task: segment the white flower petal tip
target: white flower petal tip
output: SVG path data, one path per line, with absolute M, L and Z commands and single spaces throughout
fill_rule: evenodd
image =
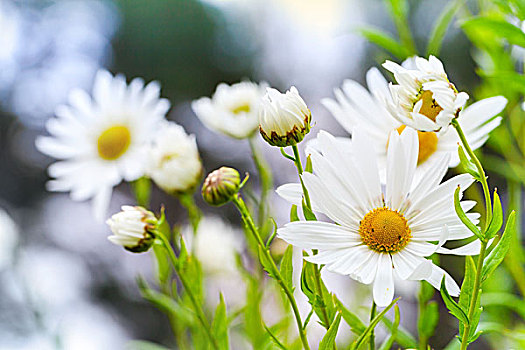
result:
M 155 232 L 158 221 L 152 212 L 138 206 L 122 206 L 122 211 L 113 216 L 105 222 L 110 228 L 114 235 L 108 237 L 108 240 L 117 245 L 123 246 L 127 250 L 136 253 L 141 253 L 149 250 L 152 245 L 155 238 Z
M 304 101 L 299 94 L 298 90 L 293 86 L 285 93 L 281 93 L 277 90 L 272 88 L 267 88 L 267 92 L 262 100 L 259 111 L 259 127 L 260 133 L 264 140 L 273 146 L 282 147 L 292 146 L 302 141 L 306 134 L 310 131 L 311 113 Z
M 145 86 L 142 79 L 133 79 L 128 85 L 123 75 L 114 76 L 106 70 L 99 70 L 95 77 L 91 97 L 86 91 L 75 89 L 69 95 L 68 104 L 57 107 L 56 118 L 52 118 L 45 124 L 50 136 L 38 137 L 35 143 L 38 151 L 60 160 L 49 167 L 48 172 L 53 179 L 47 184 L 48 190 L 68 192 L 73 200 L 85 200 L 93 198 L 93 212 L 99 221 L 105 217 L 111 194 L 112 188 L 122 181 L 132 181 L 146 175 L 147 149 L 170 105 L 168 101 L 160 97 L 160 84 L 152 82 Z
M 445 154 L 429 167 L 416 183 L 414 177 L 418 155 L 418 133 L 412 128 L 400 134 L 396 131 L 391 134 L 387 152 L 387 173 L 386 186 L 381 186 L 377 156 L 370 146 L 370 137 L 364 128 L 358 127 L 353 130 L 352 142 L 343 148 L 333 136 L 325 132 L 318 134 L 316 148 L 311 154 L 314 173 L 303 173 L 302 179 L 308 191 L 314 209 L 334 222 L 310 221 L 291 222 L 278 229 L 278 236 L 290 244 L 307 250 L 316 249 L 319 253 L 304 258 L 309 262 L 325 265 L 327 270 L 350 277 L 364 284 L 373 284 L 373 296 L 378 305 L 388 305 L 394 297 L 393 274 L 403 280 L 426 280 L 439 290 L 443 276 L 450 294 L 457 295 L 459 288 L 453 279 L 442 269 L 426 258 L 437 252 L 449 252 L 442 247 L 447 241 L 466 238 L 465 227 L 454 212 L 453 195 L 458 185 L 464 190 L 474 181 L 470 175 L 459 175 L 440 184 L 446 172 L 450 155 Z M 302 196 L 300 184 L 288 184 L 278 190 L 283 197 L 298 203 Z M 465 201 L 460 203 L 467 213 L 475 203 L 471 201 Z M 476 220 L 476 213 L 468 213 L 469 217 Z
M 258 114 L 259 114 L 260 102 L 266 91 L 267 84 L 263 82 L 259 84 L 247 81 L 243 81 L 230 85 L 223 83 L 219 84 L 211 98 L 205 97 L 193 101 L 191 105 L 192 109 L 196 115 L 207 128 L 234 138 L 241 139 L 251 137 L 256 131 L 259 125 Z
M 303 191 L 301 185 L 298 183 L 290 183 L 279 186 L 276 190 L 276 193 L 282 198 L 295 205 L 300 206 L 302 202 L 303 196 Z

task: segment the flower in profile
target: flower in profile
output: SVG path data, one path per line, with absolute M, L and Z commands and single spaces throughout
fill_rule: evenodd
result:
M 210 173 L 205 180 L 202 189 L 202 195 L 204 200 L 209 204 L 215 206 L 220 206 L 230 201 L 239 190 L 240 184 L 240 177 L 238 171 L 232 168 L 226 167 L 222 167 Z
M 360 129 L 354 131 L 351 148 L 341 144 L 330 134 L 321 131 L 319 138 L 319 151 L 312 151 L 313 173 L 304 173 L 302 177 L 311 199 L 313 209 L 324 214 L 335 223 L 316 221 L 299 221 L 289 223 L 278 230 L 278 236 L 289 243 L 304 249 L 317 249 L 319 253 L 305 258 L 312 263 L 324 264 L 329 271 L 345 275 L 365 284 L 373 284 L 373 297 L 378 306 L 386 306 L 392 301 L 394 294 L 394 278 L 405 280 L 425 280 L 438 289 L 443 278 L 451 295 L 459 295 L 459 287 L 449 274 L 426 258 L 435 253 L 454 254 L 476 254 L 480 246 L 478 241 L 456 249 L 448 249 L 441 246 L 448 240 L 464 239 L 473 236 L 456 215 L 453 202 L 454 191 L 459 185 L 462 191 L 472 184 L 473 178 L 466 174 L 459 175 L 439 185 L 447 170 L 450 155 L 445 155 L 417 182 L 413 182 L 417 161 L 418 144 L 417 133 L 412 129 L 408 129 L 400 135 L 395 131 L 391 133 L 387 156 L 387 176 L 386 187 L 381 185 L 376 153 L 370 148 L 371 141 L 364 130 Z M 278 192 L 296 204 L 297 196 L 288 192 L 301 191 L 294 183 L 293 189 L 288 185 Z M 460 204 L 468 212 L 476 203 L 472 201 L 465 201 Z M 469 218 L 477 223 L 478 213 L 469 213 Z
M 428 60 L 421 57 L 416 57 L 411 60 L 415 66 L 407 68 L 387 60 L 382 66 L 393 73 L 398 85 L 390 85 L 392 97 L 388 107 L 393 115 L 403 124 L 421 131 L 437 131 L 448 126 L 452 120 L 457 116 L 468 99 L 468 95 L 464 92 L 458 92 L 454 85 L 449 81 L 441 61 L 434 56 L 430 56 Z
M 122 206 L 122 211 L 114 215 L 106 221 L 114 235 L 107 237 L 111 242 L 117 245 L 123 246 L 127 250 L 136 253 L 144 252 L 149 250 L 155 238 L 155 232 L 158 221 L 153 213 L 140 206 Z
M 149 153 L 149 165 L 147 173 L 158 186 L 168 193 L 173 194 L 185 192 L 192 190 L 197 184 L 201 178 L 202 172 L 202 166 L 196 142 L 195 135 L 187 135 L 183 127 L 173 122 L 166 121 L 161 124 L 152 144 Z
M 249 81 L 243 81 L 238 83 L 230 85 L 223 83 L 219 84 L 211 98 L 203 97 L 192 102 L 191 106 L 194 112 L 204 125 L 208 128 L 234 138 L 243 139 L 252 136 L 257 129 L 259 124 L 258 117 L 258 112 L 260 104 L 260 99 L 264 96 L 267 85 L 266 83 L 257 84 Z
M 371 68 L 366 75 L 366 80 L 370 92 L 353 80 L 345 80 L 341 88 L 334 89 L 335 99 L 326 98 L 321 101 L 324 105 L 347 132 L 351 133 L 355 127 L 360 127 L 366 130 L 370 137 L 380 162 L 380 168 L 385 168 L 386 156 L 390 132 L 396 129 L 400 134 L 407 126 L 400 121 L 386 108 L 386 104 L 393 102 L 386 80 L 381 74 L 377 68 Z M 494 117 L 506 107 L 507 100 L 502 96 L 495 96 L 476 102 L 465 108 L 459 113 L 458 120 L 463 129 L 469 143 L 474 150 L 481 147 L 489 137 L 489 133 L 501 124 L 501 117 Z M 450 154 L 450 168 L 459 165 L 459 158 L 457 152 L 459 137 L 454 129 L 449 128 L 445 131 L 440 132 L 428 131 L 418 131 L 419 148 L 418 153 L 418 173 L 427 170 L 446 153 Z
M 52 118 L 47 122 L 46 127 L 51 136 L 41 136 L 36 139 L 36 146 L 41 152 L 60 160 L 48 167 L 48 173 L 53 179 L 46 184 L 49 191 L 69 191 L 72 199 L 79 201 L 93 198 L 93 207 L 96 218 L 100 220 L 104 217 L 109 203 L 113 187 L 123 181 L 133 181 L 144 175 L 147 156 L 146 148 L 170 105 L 166 99 L 159 98 L 161 88 L 157 82 L 152 82 L 145 86 L 142 79 L 135 77 L 128 86 L 123 75 L 112 76 L 108 71 L 100 70 L 95 77 L 92 99 L 84 90 L 73 90 L 69 97 L 69 105 L 59 106 L 56 111 L 57 118 Z
M 262 136 L 270 145 L 280 147 L 292 146 L 302 141 L 305 135 L 310 131 L 311 113 L 296 88 L 293 85 L 287 92 L 283 94 L 272 88 L 268 88 L 266 94 L 263 99 L 259 113 L 259 128 Z

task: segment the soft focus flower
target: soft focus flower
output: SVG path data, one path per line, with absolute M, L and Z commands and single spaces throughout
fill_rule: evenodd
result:
M 242 233 L 218 217 L 203 217 L 199 223 L 197 234 L 194 235 L 191 227 L 187 226 L 182 233 L 189 247 L 194 253 L 201 264 L 204 271 L 211 274 L 218 274 L 231 273 L 236 271 L 236 259 L 235 255 L 242 252 Z
M 204 125 L 210 129 L 227 135 L 236 138 L 241 139 L 249 137 L 255 132 L 259 124 L 258 117 L 258 112 L 261 98 L 264 96 L 267 83 L 262 83 L 258 84 L 248 81 L 245 81 L 230 85 L 222 83 L 217 86 L 216 90 L 211 99 L 206 96 L 192 102 L 191 106 L 194 112 Z
M 300 96 L 296 88 L 293 85 L 287 92 L 283 94 L 272 88 L 268 88 L 265 96 L 264 96 L 259 114 L 259 126 L 261 135 L 270 145 L 280 147 L 292 146 L 302 141 L 305 135 L 310 131 L 311 113 L 304 101 Z
M 204 200 L 210 205 L 219 206 L 229 202 L 235 194 L 239 191 L 240 181 L 240 177 L 238 171 L 232 168 L 226 167 L 222 167 L 210 173 L 205 180 L 202 189 L 202 195 Z
M 443 276 L 450 295 L 459 295 L 459 287 L 449 274 L 426 258 L 435 253 L 454 254 L 475 254 L 479 249 L 479 240 L 451 251 L 441 246 L 448 240 L 456 240 L 471 237 L 472 233 L 465 227 L 455 213 L 453 202 L 453 194 L 458 185 L 463 191 L 471 185 L 474 179 L 468 174 L 459 175 L 439 185 L 446 172 L 449 162 L 449 155 L 445 154 L 417 183 L 413 181 L 417 161 L 418 141 L 416 131 L 408 129 L 400 135 L 395 131 L 391 133 L 387 156 L 387 180 L 385 188 L 380 183 L 376 153 L 370 148 L 371 141 L 365 131 L 359 129 L 354 132 L 351 147 L 343 146 L 330 134 L 321 131 L 319 138 L 319 150 L 311 153 L 314 173 L 304 173 L 302 177 L 311 199 L 314 210 L 324 214 L 338 224 L 316 221 L 305 221 L 291 222 L 278 230 L 278 236 L 286 241 L 303 249 L 317 249 L 319 254 L 306 257 L 308 261 L 318 264 L 324 264 L 329 271 L 345 275 L 365 284 L 373 284 L 374 301 L 380 306 L 386 306 L 392 301 L 394 294 L 394 278 L 405 280 L 426 280 L 439 290 Z M 296 203 L 297 197 L 289 192 L 300 191 L 300 184 L 286 185 L 277 192 Z M 462 206 L 466 212 L 475 205 L 475 201 L 463 201 Z M 477 223 L 478 213 L 468 214 L 470 219 Z
M 155 232 L 158 221 L 153 213 L 140 206 L 122 206 L 122 211 L 114 215 L 106 221 L 113 233 L 108 239 L 114 244 L 119 245 L 132 252 L 143 252 L 149 250 L 155 238 Z
M 185 192 L 194 188 L 200 180 L 202 172 L 202 166 L 196 142 L 195 135 L 187 135 L 183 127 L 173 122 L 164 122 L 160 127 L 151 147 L 150 154 L 148 174 L 160 188 L 169 193 Z
M 430 56 L 428 60 L 417 56 L 413 60 L 415 67 L 407 68 L 387 60 L 383 65 L 387 70 L 393 73 L 398 85 L 390 85 L 392 100 L 388 102 L 388 107 L 394 116 L 399 119 L 401 123 L 421 131 L 437 131 L 448 126 L 451 120 L 456 117 L 468 98 L 466 92 L 458 92 L 453 84 L 449 81 L 441 61 L 434 56 Z
M 15 250 L 18 243 L 19 230 L 17 225 L 7 213 L 7 212 L 0 208 L 0 242 L 1 240 L 0 249 L 0 270 L 7 266 L 12 262 Z
M 40 151 L 60 160 L 49 167 L 48 172 L 51 177 L 56 178 L 46 183 L 49 191 L 70 191 L 71 199 L 80 201 L 92 198 L 95 215 L 98 219 L 102 219 L 107 209 L 113 188 L 123 180 L 132 181 L 144 176 L 147 157 L 146 147 L 151 140 L 170 105 L 166 99 L 159 98 L 160 88 L 158 82 L 152 82 L 145 86 L 142 79 L 135 77 L 128 86 L 123 75 L 113 77 L 108 71 L 99 71 L 95 78 L 92 98 L 83 90 L 72 90 L 69 99 L 69 106 L 59 106 L 56 111 L 57 118 L 50 119 L 45 126 L 52 136 L 36 138 L 36 146 Z
M 321 101 L 346 131 L 350 133 L 356 127 L 362 127 L 370 135 L 382 169 L 386 168 L 386 156 L 390 132 L 396 129 L 401 134 L 406 126 L 399 121 L 386 107 L 383 101 L 391 102 L 391 97 L 387 82 L 376 67 L 367 72 L 366 78 L 369 91 L 353 80 L 345 80 L 341 88 L 334 89 L 335 100 L 326 98 Z M 488 138 L 490 132 L 501 123 L 501 117 L 494 117 L 505 108 L 507 101 L 503 96 L 495 96 L 475 103 L 459 112 L 458 120 L 472 148 L 476 149 L 482 146 Z M 428 169 L 446 153 L 450 154 L 449 168 L 459 165 L 459 158 L 457 152 L 459 137 L 454 129 L 450 128 L 443 132 L 418 131 L 419 148 L 418 153 L 418 172 L 423 172 Z

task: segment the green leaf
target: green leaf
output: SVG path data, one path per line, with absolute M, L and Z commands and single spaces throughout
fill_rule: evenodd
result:
M 298 216 L 298 209 L 297 205 L 292 205 L 290 212 L 290 222 L 300 221 L 299 217 Z
M 317 219 L 315 215 L 312 211 L 306 204 L 304 199 L 303 198 L 302 204 L 303 214 L 304 216 L 307 221 L 316 221 Z
M 352 343 L 351 349 L 356 350 L 360 347 L 384 316 L 399 300 L 401 298 L 396 298 L 398 299 L 393 300 L 386 308 L 373 319 L 363 333 L 359 336 L 357 340 Z
M 353 332 L 359 335 L 359 334 L 363 333 L 366 328 L 366 325 L 362 322 L 358 316 L 346 308 L 340 300 L 336 299 L 336 302 L 338 309 L 342 315 L 342 316 L 345 321 L 350 327 Z
M 265 245 L 266 248 L 269 249 L 271 244 L 276 236 L 277 234 L 277 230 L 278 228 L 276 223 L 274 219 L 272 218 L 270 218 L 274 226 L 274 229 L 272 233 L 269 237 Z
M 499 265 L 505 257 L 509 249 L 512 239 L 515 234 L 515 213 L 516 212 L 512 211 L 508 218 L 504 232 L 500 240 L 496 246 L 485 259 L 483 263 L 482 272 L 481 270 L 482 281 L 485 281 L 490 275 Z
M 220 349 L 229 350 L 228 331 L 228 320 L 226 311 L 226 307 L 222 293 L 220 295 L 220 300 L 215 312 L 215 315 L 211 327 L 213 334 L 217 340 Z
M 406 330 L 403 327 L 399 326 L 397 330 L 396 342 L 403 348 L 417 348 L 418 344 L 414 336 L 413 336 Z M 382 321 L 385 326 L 386 326 L 391 332 L 393 328 L 393 324 L 392 321 L 387 318 L 383 318 Z
M 307 157 L 306 161 L 305 172 L 313 173 L 313 167 L 310 153 Z
M 148 208 L 149 206 L 151 191 L 151 180 L 147 177 L 142 177 L 132 182 L 131 183 L 132 189 L 136 200 L 138 205 L 143 207 Z
M 307 297 L 309 302 L 320 321 L 323 326 L 328 329 L 335 316 L 337 311 L 331 294 L 327 289 L 321 278 L 319 281 L 319 286 L 322 292 L 322 298 L 317 285 L 315 275 L 315 270 L 317 266 L 308 262 L 304 262 L 301 277 L 301 290 Z M 325 322 L 325 310 L 328 317 L 328 322 Z
M 394 321 L 391 328 L 390 329 L 391 333 L 389 337 L 382 343 L 379 349 L 380 350 L 390 350 L 397 337 L 397 333 L 400 321 L 400 315 L 399 306 L 396 304 L 394 308 L 395 310 L 395 314 Z
M 273 342 L 277 345 L 279 349 L 284 350 L 288 350 L 284 344 L 277 338 L 267 326 L 264 326 L 264 327 L 266 331 L 270 336 Z
M 330 350 L 334 349 L 335 343 L 335 341 L 339 327 L 339 326 L 341 319 L 341 314 L 340 312 L 330 326 L 327 332 L 321 341 L 319 345 L 319 350 Z
M 525 321 L 525 301 L 519 297 L 513 294 L 501 292 L 495 292 L 493 293 L 484 293 L 482 296 L 482 302 L 485 307 L 492 307 L 496 306 L 505 307 L 515 312 Z
M 477 226 L 472 223 L 463 210 L 460 203 L 460 199 L 459 197 L 460 191 L 460 187 L 458 186 L 455 191 L 454 196 L 454 204 L 455 210 L 457 214 L 460 219 L 470 231 L 474 233 L 480 240 L 483 240 L 483 237 L 480 231 Z
M 507 40 L 511 44 L 525 47 L 525 34 L 517 27 L 502 19 L 483 17 L 472 17 L 462 22 L 461 27 L 465 30 L 474 30 L 484 32 L 489 32 Z
M 465 276 L 462 284 L 458 303 L 460 307 L 464 310 L 468 310 L 470 306 L 471 301 L 474 289 L 476 270 L 475 262 L 471 256 L 467 256 L 465 260 Z M 478 298 L 477 301 L 476 309 L 471 320 L 470 334 L 474 334 L 478 325 L 481 314 L 480 302 L 480 298 Z M 463 323 L 460 323 L 459 328 L 459 333 L 462 337 L 464 327 Z
M 428 338 L 434 335 L 435 330 L 439 320 L 439 308 L 437 302 L 431 301 L 424 307 L 423 311 L 419 317 L 418 322 L 418 329 L 420 336 L 424 336 L 424 337 Z
M 159 244 L 153 244 L 153 250 L 154 254 L 156 263 L 156 272 L 158 281 L 160 285 L 165 285 L 169 280 L 171 275 L 169 257 L 164 246 Z
M 481 181 L 481 177 L 475 165 L 470 161 L 461 145 L 459 145 L 458 149 L 458 153 L 460 161 L 460 163 L 465 171 L 473 176 L 477 181 Z
M 288 287 L 292 292 L 293 290 L 293 264 L 292 266 L 293 258 L 292 260 L 293 254 L 293 247 L 292 245 L 288 245 L 281 261 L 280 267 L 280 271 L 284 282 Z
M 361 35 L 371 42 L 386 50 L 399 59 L 403 59 L 408 57 L 409 53 L 407 49 L 396 40 L 388 34 L 377 28 L 369 27 L 357 29 L 360 35 Z
M 503 224 L 503 214 L 501 202 L 498 194 L 496 189 L 494 190 L 493 207 L 493 215 L 490 223 L 485 233 L 486 239 L 490 239 L 496 235 L 501 228 Z
M 439 55 L 443 39 L 446 33 L 446 31 L 455 14 L 460 7 L 464 2 L 464 0 L 457 0 L 449 3 L 444 9 L 437 20 L 435 25 L 430 35 L 430 38 L 428 43 L 426 56 L 435 55 Z
M 251 343 L 253 349 L 263 349 L 268 339 L 268 334 L 264 329 L 261 312 L 262 289 L 259 285 L 258 279 L 250 275 L 247 275 L 248 281 L 246 291 L 246 305 L 244 309 L 244 320 L 243 327 L 244 331 Z
M 469 322 L 467 315 L 463 309 L 459 306 L 457 302 L 452 299 L 447 290 L 445 284 L 445 278 L 443 278 L 441 284 L 441 290 L 440 290 L 442 298 L 447 308 L 452 315 L 453 315 L 464 324 L 468 324 Z
M 154 343 L 152 342 L 140 340 L 135 340 L 127 343 L 125 347 L 126 350 L 170 350 L 170 349 L 159 344 Z
M 267 254 L 264 253 L 263 248 L 260 247 L 262 246 L 258 246 L 259 259 L 263 268 L 267 272 L 270 277 L 274 278 L 275 276 L 275 272 L 273 269 L 273 264 L 272 262 L 268 260 Z
M 525 76 L 516 72 L 512 71 L 507 71 L 499 70 L 496 72 L 486 72 L 479 70 L 477 73 L 489 82 L 499 83 L 505 86 L 509 89 L 513 89 L 523 93 L 525 92 Z

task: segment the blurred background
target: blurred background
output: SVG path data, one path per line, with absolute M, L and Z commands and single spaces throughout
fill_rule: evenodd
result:
M 332 90 L 348 78 L 363 82 L 366 70 L 390 57 L 387 53 L 360 36 L 355 29 L 365 25 L 372 25 L 390 34 L 396 31 L 384 2 L 378 0 L 75 0 L 0 0 L 0 205 L 9 215 L 0 226 L 3 256 L 8 256 L 0 272 L 0 349 L 121 349 L 131 339 L 149 340 L 168 346 L 173 345 L 172 336 L 164 315 L 141 299 L 134 278 L 140 274 L 151 280 L 153 268 L 152 256 L 132 254 L 108 243 L 109 228 L 93 220 L 89 202 L 72 202 L 67 195 L 45 192 L 46 168 L 52 160 L 35 150 L 35 137 L 45 133 L 43 127 L 58 105 L 65 102 L 69 91 L 76 86 L 90 91 L 95 72 L 100 68 L 124 74 L 129 80 L 140 75 L 147 81 L 158 80 L 162 86 L 162 95 L 173 103 L 168 118 L 184 126 L 187 132 L 196 134 L 205 169 L 209 171 L 223 165 L 235 166 L 241 172 L 254 172 L 248 143 L 214 133 L 205 128 L 190 109 L 191 101 L 202 96 L 210 96 L 219 82 L 233 83 L 245 79 L 264 81 L 281 90 L 296 86 L 312 111 L 315 126 L 308 138 L 314 137 L 318 130 L 325 129 L 337 135 L 346 135 L 320 103 L 320 98 L 333 96 Z M 472 54 L 475 47 L 453 21 L 445 36 L 440 57 L 459 90 L 474 92 L 479 82 Z M 449 0 L 410 1 L 409 20 L 417 46 L 423 47 L 437 15 Z M 295 170 L 280 154 L 261 142 L 260 147 L 273 168 L 275 185 L 296 180 Z M 452 338 L 458 325 L 443 310 L 443 322 L 431 343 L 441 349 Z M 409 330 L 415 329 L 417 307 L 413 290 L 408 290 L 402 302 L 403 324 Z M 183 210 L 175 200 L 154 192 L 152 208 L 157 209 L 162 202 L 170 206 L 170 221 L 183 223 Z M 350 299 L 357 288 L 349 279 L 329 276 L 327 284 Z M 114 193 L 110 212 L 116 212 L 122 204 L 134 203 L 129 186 L 123 183 Z M 274 196 L 272 212 L 281 226 L 288 218 L 288 204 Z M 461 276 L 463 260 L 452 257 L 445 261 L 453 276 Z M 239 226 L 239 219 L 232 207 L 220 209 L 220 214 L 234 226 Z M 198 205 L 209 215 L 219 215 L 219 210 L 209 208 L 197 197 Z M 505 184 L 500 176 L 489 171 L 492 186 Z M 504 273 L 497 283 L 507 284 L 512 289 L 510 278 Z M 488 345 L 485 340 L 475 344 L 482 348 Z M 222 283 L 225 290 L 236 287 Z M 468 5 L 475 9 L 477 2 Z

